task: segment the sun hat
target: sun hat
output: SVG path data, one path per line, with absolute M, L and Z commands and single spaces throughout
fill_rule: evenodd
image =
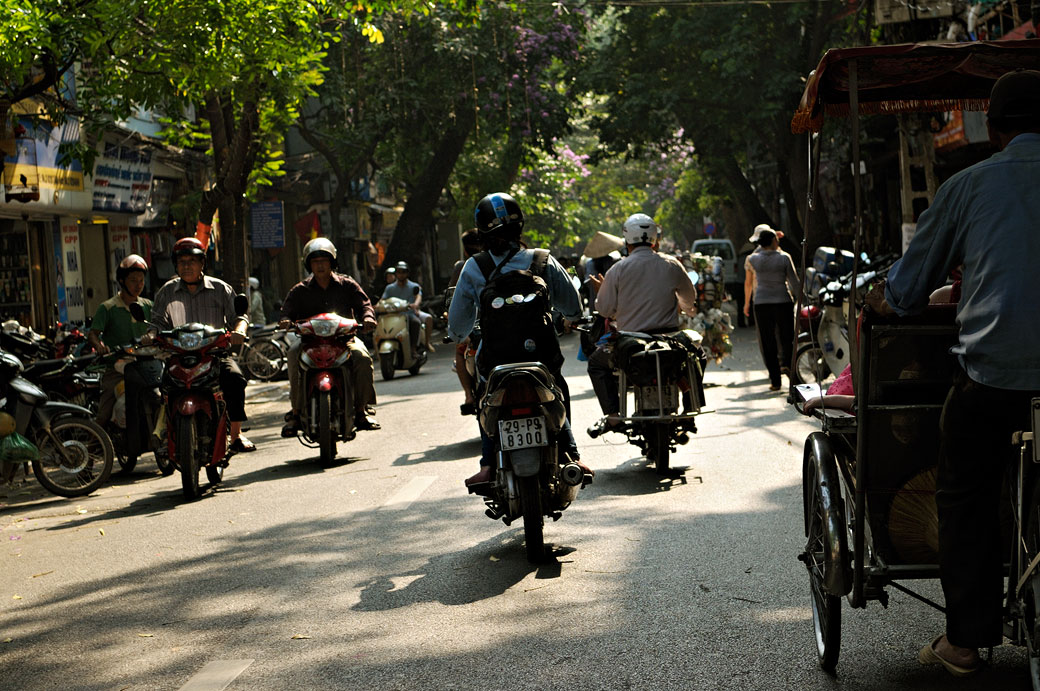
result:
M 754 243 L 758 243 L 760 236 L 763 231 L 770 231 L 775 233 L 779 235 L 779 233 L 767 224 L 763 223 L 755 226 L 753 233 L 749 238 L 749 242 Z

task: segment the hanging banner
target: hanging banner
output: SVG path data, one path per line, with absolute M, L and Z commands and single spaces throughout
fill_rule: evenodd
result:
M 59 219 L 55 219 L 53 223 L 53 251 L 54 267 L 56 283 L 56 301 L 58 313 L 58 320 L 63 323 L 68 323 L 68 315 L 65 290 L 62 236 L 62 224 Z
M 61 225 L 61 242 L 66 300 L 67 313 L 69 321 L 82 323 L 86 319 L 83 289 L 83 281 L 80 263 L 80 237 L 78 224 L 75 218 L 65 217 L 60 219 Z
M 111 287 L 110 293 L 114 295 L 120 288 L 115 278 L 116 270 L 122 260 L 128 255 L 132 253 L 130 231 L 128 222 L 125 218 L 119 219 L 113 218 L 108 225 L 109 269 L 109 275 Z

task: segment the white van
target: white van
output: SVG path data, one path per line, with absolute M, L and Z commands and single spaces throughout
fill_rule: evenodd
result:
M 728 290 L 736 283 L 742 283 L 741 273 L 735 248 L 731 240 L 724 238 L 718 239 L 703 239 L 695 240 L 691 246 L 691 252 L 720 257 L 723 261 L 723 281 Z

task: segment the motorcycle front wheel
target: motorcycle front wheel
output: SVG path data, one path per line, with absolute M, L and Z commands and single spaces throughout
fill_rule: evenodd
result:
M 39 429 L 35 441 L 40 453 L 38 459 L 32 462 L 33 472 L 40 484 L 49 491 L 62 497 L 76 497 L 90 494 L 106 482 L 112 472 L 114 453 L 111 441 L 107 434 L 96 422 L 88 418 L 68 417 L 52 423 L 50 435 Z
M 799 346 L 795 358 L 795 367 L 792 373 L 793 384 L 821 383 L 832 373 L 823 358 L 823 349 L 812 343 L 806 343 Z
M 183 496 L 190 501 L 199 496 L 199 465 L 197 451 L 198 439 L 195 421 L 193 417 L 180 417 L 175 422 L 175 431 L 177 464 L 181 473 Z
M 544 525 L 542 513 L 540 485 L 537 476 L 518 478 L 520 499 L 522 508 L 527 559 L 532 563 L 540 563 L 544 560 L 545 552 L 543 529 Z
M 395 353 L 391 352 L 389 353 L 380 353 L 380 367 L 382 378 L 385 380 L 390 380 L 394 378 L 395 370 Z
M 319 393 L 319 432 L 320 464 L 325 465 L 331 464 L 336 455 L 336 442 L 332 430 L 332 414 L 331 395 L 328 391 Z

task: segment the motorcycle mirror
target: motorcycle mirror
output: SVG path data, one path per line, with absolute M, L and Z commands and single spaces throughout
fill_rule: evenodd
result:
M 129 310 L 131 314 L 135 321 L 142 322 L 146 322 L 146 317 L 144 311 L 142 307 L 139 303 L 135 302 L 129 305 Z
M 234 307 L 236 315 L 241 316 L 247 316 L 249 309 L 249 304 L 248 299 L 245 295 L 240 293 L 235 296 L 234 301 Z

